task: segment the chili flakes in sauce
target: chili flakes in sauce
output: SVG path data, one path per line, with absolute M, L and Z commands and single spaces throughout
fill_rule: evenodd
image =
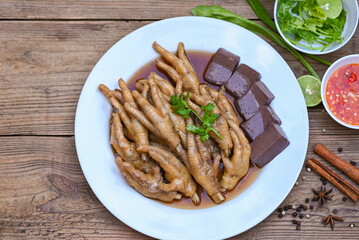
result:
M 333 73 L 329 80 L 327 84 L 326 91 L 326 98 L 330 109 L 336 117 L 347 123 L 351 125 L 359 125 L 359 64 L 349 64 L 340 68 Z

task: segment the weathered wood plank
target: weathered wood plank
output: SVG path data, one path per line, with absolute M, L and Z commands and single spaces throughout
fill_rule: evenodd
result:
M 131 1 L 123 0 L 104 0 L 100 1 L 90 0 L 82 0 L 78 1 L 70 0 L 59 1 L 59 0 L 45 2 L 41 0 L 29 0 L 25 1 L 13 0 L 2 0 L 0 3 L 0 18 L 5 19 L 134 19 L 138 20 L 153 19 L 159 19 L 190 15 L 190 9 L 198 5 L 220 5 L 233 11 L 247 18 L 257 18 L 248 4 L 244 4 L 239 1 L 229 0 L 224 1 L 218 0 L 206 0 L 196 1 L 186 0 L 182 1 L 160 0 L 155 2 L 146 0 L 135 0 Z M 273 9 L 273 1 L 269 0 L 262 0 L 263 3 L 272 15 Z
M 0 137 L 0 239 L 62 238 L 67 239 L 149 239 L 149 238 L 133 230 L 111 215 L 97 199 L 86 182 L 81 170 L 77 159 L 73 137 L 12 136 L 14 137 Z M 250 230 L 231 239 L 289 239 L 305 239 L 309 238 L 322 239 L 357 239 L 359 225 L 358 221 L 359 213 L 358 206 L 349 200 L 345 202 L 342 201 L 343 194 L 335 188 L 333 201 L 320 208 L 305 211 L 312 217 L 301 219 L 302 231 L 296 231 L 289 212 L 281 219 L 277 218 L 278 212 L 274 212 L 265 220 Z M 315 155 L 312 150 L 315 144 L 319 141 L 335 152 L 339 145 L 345 149 L 338 155 L 347 160 L 354 159 L 358 161 L 358 151 L 354 146 L 359 146 L 359 139 L 348 135 L 339 135 L 330 139 L 326 136 L 312 133 L 310 141 L 307 159 Z M 312 171 L 307 173 L 304 166 L 298 181 L 299 185 L 295 186 L 281 206 L 289 204 L 296 205 L 304 202 L 305 198 L 312 197 L 311 188 L 316 188 L 320 186 L 319 176 Z M 342 223 L 337 223 L 334 232 L 321 224 L 321 218 L 334 211 L 346 221 Z M 352 222 L 358 226 L 352 229 L 347 226 Z M 326 187 L 332 187 L 329 182 Z
M 18 134 L 37 135 L 73 135 L 73 125 L 77 102 L 83 85 L 92 68 L 108 48 L 121 38 L 130 32 L 148 23 L 144 22 L 99 22 L 0 22 L 0 30 L 2 34 L 0 40 L 0 87 L 1 91 L 0 100 L 0 135 Z
M 127 34 L 151 21 L 41 21 L 37 22 L 29 21 L 0 21 L 0 80 L 0 135 L 73 135 L 73 124 L 77 101 L 83 85 L 89 73 L 100 57 L 117 41 Z M 327 131 L 327 134 L 354 134 L 353 130 L 346 129 L 336 124 L 327 116 L 322 117 L 321 108 L 310 110 L 311 126 L 315 132 L 320 132 L 323 127 L 334 131 Z M 359 32 L 357 32 L 352 40 L 343 48 L 324 57 L 332 62 L 342 56 L 353 53 L 355 49 L 359 49 Z M 288 63 L 297 76 L 307 74 L 303 66 L 286 51 L 272 44 Z M 326 66 L 316 63 L 312 64 L 321 76 L 326 71 Z

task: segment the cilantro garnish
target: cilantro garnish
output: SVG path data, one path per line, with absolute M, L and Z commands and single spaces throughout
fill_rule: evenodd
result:
M 187 131 L 195 133 L 201 136 L 201 141 L 205 141 L 209 139 L 208 132 L 212 131 L 222 140 L 222 136 L 211 126 L 216 122 L 214 121 L 220 117 L 217 113 L 210 114 L 215 107 L 214 103 L 209 103 L 205 106 L 201 106 L 201 109 L 205 111 L 202 119 L 193 109 L 188 106 L 187 101 L 189 97 L 189 92 L 184 98 L 182 93 L 178 96 L 173 94 L 170 99 L 173 107 L 174 108 L 173 112 L 178 114 L 184 118 L 188 118 L 190 113 L 193 112 L 202 123 L 202 125 L 198 126 L 191 124 L 186 126 Z

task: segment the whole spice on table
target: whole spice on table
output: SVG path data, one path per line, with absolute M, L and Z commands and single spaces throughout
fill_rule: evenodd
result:
M 331 229 L 334 230 L 334 226 L 335 224 L 334 220 L 342 222 L 344 221 L 343 219 L 337 216 L 329 214 L 329 215 L 323 218 L 322 222 L 324 225 L 325 226 L 330 223 Z
M 357 202 L 359 198 L 359 189 L 358 189 L 340 176 L 331 170 L 319 161 L 313 158 L 309 160 L 307 164 L 311 166 L 314 171 L 323 177 L 324 177 L 335 186 L 343 192 L 355 202 Z
M 328 195 L 333 192 L 333 188 L 326 190 L 326 188 L 322 186 L 320 190 L 317 190 L 313 189 L 313 192 L 317 195 L 311 199 L 313 200 L 311 201 L 318 201 L 320 205 L 323 205 L 327 200 L 331 200 L 333 196 L 334 195 Z
M 352 165 L 339 157 L 328 149 L 323 145 L 319 143 L 318 143 L 314 149 L 314 152 L 321 156 L 324 159 L 330 163 L 349 177 L 357 183 L 359 184 L 359 168 L 357 168 Z

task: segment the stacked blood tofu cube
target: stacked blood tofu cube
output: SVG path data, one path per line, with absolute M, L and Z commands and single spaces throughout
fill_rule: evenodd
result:
M 234 105 L 240 117 L 241 127 L 251 143 L 252 148 L 251 161 L 259 167 L 263 167 L 273 159 L 289 145 L 289 141 L 281 127 L 281 120 L 269 105 L 275 97 L 261 80 L 261 75 L 256 71 L 247 65 L 240 62 L 240 57 L 220 47 L 214 55 L 207 68 L 204 78 L 207 82 L 213 85 L 225 85 L 227 91 L 234 99 Z

